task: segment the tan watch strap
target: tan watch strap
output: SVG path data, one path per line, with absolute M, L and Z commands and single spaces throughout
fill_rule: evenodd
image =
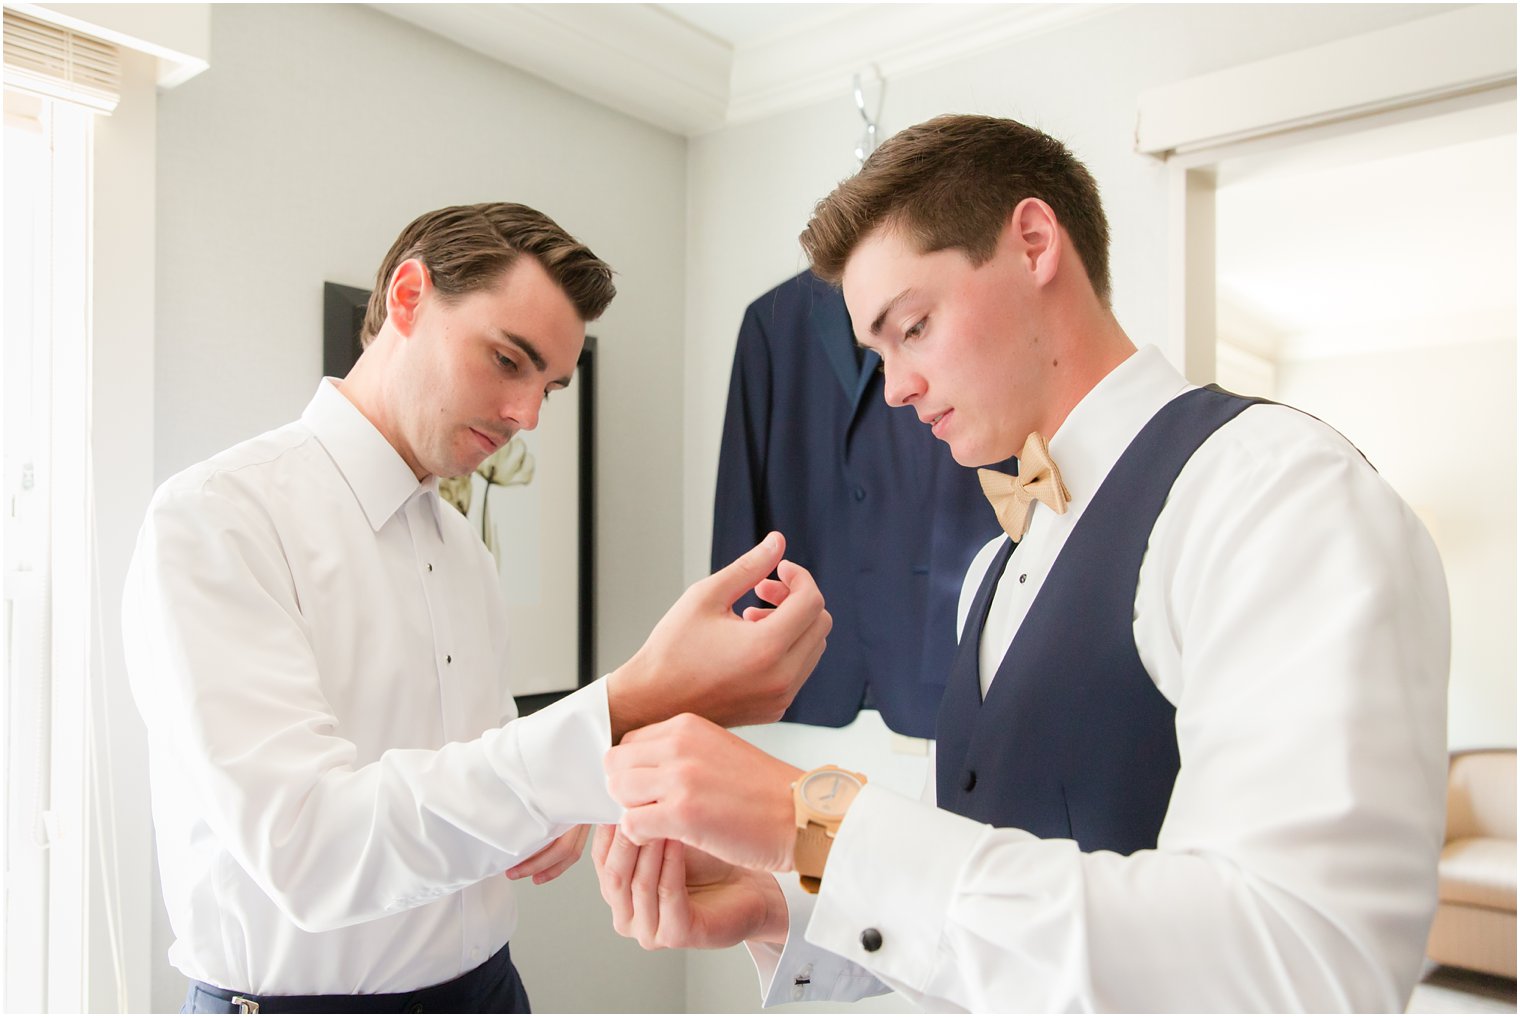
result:
M 794 849 L 794 862 L 802 886 L 807 892 L 817 893 L 821 884 L 821 878 L 833 841 L 824 826 L 810 820 L 806 827 L 798 832 Z

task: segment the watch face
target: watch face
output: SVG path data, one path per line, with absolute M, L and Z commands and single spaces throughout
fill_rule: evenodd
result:
M 861 788 L 860 782 L 851 774 L 838 771 L 825 771 L 812 774 L 805 779 L 800 789 L 804 802 L 815 811 L 826 816 L 842 816 Z

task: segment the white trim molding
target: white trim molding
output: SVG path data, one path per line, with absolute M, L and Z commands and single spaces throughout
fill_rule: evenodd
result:
M 793 23 L 777 35 L 735 48 L 733 64 L 733 88 L 725 120 L 713 128 L 748 122 L 834 98 L 849 97 L 852 75 L 871 65 L 886 79 L 949 64 L 980 52 L 1105 14 L 1117 4 L 859 4 L 814 21 Z
M 1512 87 L 1516 80 L 1516 7 L 1510 3 L 1469 7 L 1148 90 L 1140 95 L 1136 134 L 1136 151 L 1162 159 L 1267 136 L 1454 98 L 1492 89 Z
M 870 67 L 885 77 L 941 66 L 990 48 L 1104 14 L 1117 4 L 858 4 L 798 18 L 794 4 L 773 34 L 733 46 L 653 4 L 369 4 L 373 9 L 419 27 L 500 62 L 512 65 L 586 98 L 680 135 L 694 136 L 849 94 L 853 75 Z
M 1516 82 L 1516 8 L 1506 4 L 1468 7 L 1151 89 L 1139 96 L 1135 151 L 1167 162 L 1170 195 L 1168 331 L 1164 350 L 1195 384 L 1215 380 L 1217 348 L 1214 212 L 1218 165 L 1224 160 L 1342 136 L 1397 122 L 1514 101 Z

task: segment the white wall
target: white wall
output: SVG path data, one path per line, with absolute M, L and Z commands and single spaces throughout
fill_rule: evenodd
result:
M 945 66 L 887 81 L 882 136 L 943 112 L 974 112 L 1016 117 L 1048 131 L 1065 141 L 1097 176 L 1114 238 L 1111 262 L 1116 313 L 1137 343 L 1165 346 L 1169 213 L 1166 173 L 1160 164 L 1132 152 L 1137 95 L 1147 88 L 1440 12 L 1441 6 L 1346 5 L 1324 6 L 1134 5 Z M 852 154 L 861 130 L 847 81 L 841 81 L 838 100 L 695 138 L 690 146 L 686 291 L 686 439 L 684 447 L 684 570 L 688 580 L 707 572 L 719 436 L 737 329 L 746 303 L 805 265 L 796 241 L 813 204 L 856 168 Z M 865 718 L 844 739 L 829 743 L 839 750 L 819 760 L 821 733 L 785 724 L 754 738 L 771 752 L 803 764 L 834 761 L 872 774 L 916 765 L 893 753 L 884 731 Z M 740 960 L 728 952 L 693 956 L 688 961 L 688 1004 L 697 1010 L 754 1010 L 758 998 Z M 888 1003 L 868 999 L 857 1008 L 875 1011 Z
M 1516 732 L 1516 347 L 1513 329 L 1506 336 L 1475 336 L 1473 343 L 1284 363 L 1279 370 L 1278 399 L 1329 420 L 1359 448 L 1424 520 L 1440 550 L 1451 597 L 1453 648 L 1449 705 L 1449 739 L 1452 749 L 1514 745 Z M 1442 323 L 1430 322 L 1436 340 Z
M 681 588 L 681 312 L 686 142 L 486 59 L 365 7 L 215 5 L 212 14 L 211 69 L 159 100 L 155 476 L 160 479 L 226 446 L 297 416 L 315 388 L 321 368 L 321 285 L 327 280 L 368 287 L 395 234 L 415 215 L 442 205 L 490 200 L 518 200 L 548 212 L 617 268 L 621 294 L 591 332 L 599 337 L 597 654 L 603 668 L 626 659 Z M 614 936 L 585 864 L 561 883 L 524 892 L 521 929 L 513 951 L 539 1010 L 681 1010 L 683 960 L 676 954 L 650 955 Z M 156 1008 L 177 1009 L 185 985 L 161 962 L 169 939 L 161 926 L 154 942 Z
M 151 916 L 160 905 L 148 875 L 153 865 L 151 818 L 146 809 L 146 734 L 128 691 L 121 648 L 121 593 L 138 526 L 152 493 L 154 301 L 153 273 L 154 215 L 155 60 L 138 52 L 123 50 L 121 101 L 113 115 L 96 119 L 94 130 L 94 189 L 91 430 L 96 508 L 96 565 L 100 590 L 92 668 L 95 684 L 92 706 L 101 759 L 96 774 L 109 778 L 114 800 L 101 787 L 101 800 L 109 811 L 92 816 L 93 835 L 107 838 L 108 884 L 92 852 L 90 867 L 87 1006 L 94 1011 L 118 1009 L 118 994 L 109 919 L 119 919 L 119 949 L 128 1006 L 141 1010 L 149 1004 Z

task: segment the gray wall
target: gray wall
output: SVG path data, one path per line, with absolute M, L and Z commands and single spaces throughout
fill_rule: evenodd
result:
M 368 287 L 394 236 L 416 213 L 449 204 L 501 199 L 525 202 L 552 215 L 617 268 L 620 296 L 591 330 L 599 339 L 597 655 L 602 669 L 624 661 L 680 590 L 681 295 L 684 259 L 685 141 L 503 66 L 360 5 L 213 7 L 211 69 L 160 98 L 158 114 L 158 232 L 155 477 L 162 478 L 232 443 L 294 418 L 312 395 L 321 371 L 321 284 L 327 280 Z M 586 865 L 557 885 L 524 891 L 522 932 L 514 949 L 538 1008 L 546 1010 L 680 1010 L 684 1008 L 683 961 L 677 954 L 649 955 L 613 935 Z M 176 1009 L 185 984 L 162 960 L 169 941 L 161 916 L 154 939 L 156 1009 Z

